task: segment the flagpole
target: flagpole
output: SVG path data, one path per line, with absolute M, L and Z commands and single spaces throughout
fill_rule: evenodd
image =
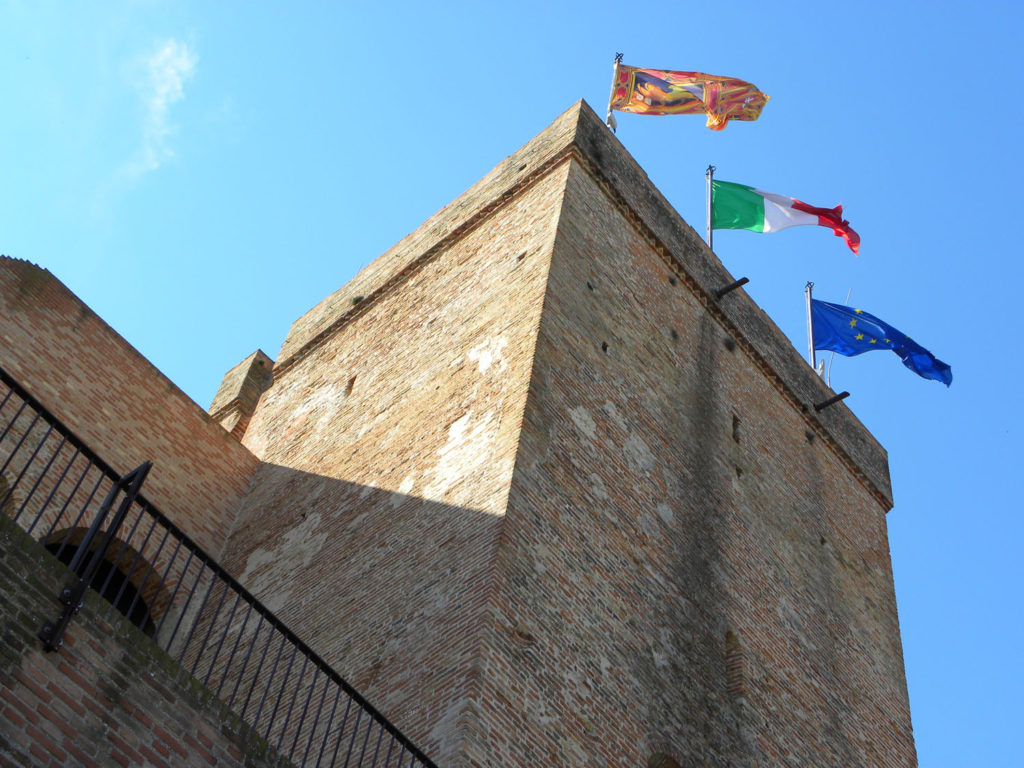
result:
M 809 281 L 805 284 L 806 308 L 807 329 L 808 337 L 808 354 L 811 367 L 817 373 L 816 358 L 816 354 L 814 341 L 812 311 L 812 294 L 814 283 Z
M 616 84 L 618 80 L 619 67 L 623 58 L 623 53 L 617 52 L 613 64 L 613 77 L 611 85 L 607 112 L 606 117 L 606 123 L 611 130 L 616 133 L 617 124 L 613 115 L 612 104 L 614 97 Z
M 713 230 L 712 226 L 713 214 L 713 175 L 716 167 L 710 164 L 706 170 L 706 209 L 707 213 L 706 222 L 706 238 L 709 249 L 713 250 Z

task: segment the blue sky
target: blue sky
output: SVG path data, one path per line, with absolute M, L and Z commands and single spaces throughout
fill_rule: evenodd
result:
M 817 297 L 862 307 L 898 327 L 953 366 L 952 388 L 915 377 L 889 352 L 834 360 L 832 384 L 853 394 L 846 402 L 889 451 L 896 506 L 888 518 L 915 733 L 922 766 L 1019 765 L 1019 750 L 1009 734 L 1021 724 L 1022 561 L 1020 363 L 1016 333 L 1022 269 L 1016 239 L 1020 193 L 1024 10 L 1020 3 L 647 3 L 341 3 L 0 1 L 0 252 L 45 265 L 205 408 L 225 371 L 258 347 L 275 357 L 290 323 L 537 133 L 581 96 L 603 114 L 615 51 L 634 65 L 699 70 L 751 80 L 772 97 L 760 120 L 711 133 L 700 118 L 620 115 L 618 136 L 684 218 L 703 232 L 705 166 L 714 163 L 720 177 L 831 207 L 840 201 L 863 242 L 859 259 L 826 230 L 808 227 L 765 236 L 739 231 L 716 232 L 716 253 L 802 352 L 806 346 L 802 286 L 813 279 Z

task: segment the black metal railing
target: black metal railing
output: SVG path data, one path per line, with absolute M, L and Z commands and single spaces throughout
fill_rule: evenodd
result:
M 0 368 L 0 509 L 74 571 L 76 578 L 59 596 L 65 612 L 45 625 L 39 634 L 47 648 L 58 649 L 88 586 L 94 589 L 241 717 L 283 757 L 299 765 L 407 767 L 436 765 L 309 647 L 138 491 L 149 469 L 148 462 L 122 477 L 61 423 L 10 376 Z

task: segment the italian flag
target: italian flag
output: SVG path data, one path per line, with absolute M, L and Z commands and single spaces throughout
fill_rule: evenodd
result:
M 757 232 L 775 232 L 789 227 L 803 225 L 819 225 L 832 229 L 836 236 L 841 236 L 856 255 L 859 251 L 860 237 L 842 217 L 843 210 L 841 204 L 832 209 L 815 207 L 795 199 L 735 183 L 712 180 L 712 229 L 745 229 Z

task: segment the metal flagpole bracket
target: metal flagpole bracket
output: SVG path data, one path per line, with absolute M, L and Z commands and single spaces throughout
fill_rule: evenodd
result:
M 65 607 L 60 616 L 44 624 L 38 635 L 46 651 L 57 651 L 63 646 L 64 636 L 73 616 L 81 610 L 86 590 L 90 587 L 108 551 L 152 466 L 152 462 L 147 461 L 114 483 L 72 560 L 69 567 L 78 576 L 59 593 L 58 599 Z M 116 512 L 98 545 L 93 544 L 102 530 L 115 501 L 122 492 L 124 494 Z
M 606 123 L 611 130 L 615 133 L 617 128 L 617 122 L 613 114 L 612 105 L 615 93 L 615 88 L 618 78 L 619 67 L 623 58 L 623 53 L 616 52 L 613 66 L 613 77 L 610 92 L 607 112 L 606 117 Z
M 716 298 L 720 299 L 730 292 L 743 286 L 749 282 L 749 278 L 743 277 L 715 291 Z
M 848 391 L 844 391 L 820 403 L 814 405 L 815 412 L 819 412 L 849 397 L 850 393 Z

